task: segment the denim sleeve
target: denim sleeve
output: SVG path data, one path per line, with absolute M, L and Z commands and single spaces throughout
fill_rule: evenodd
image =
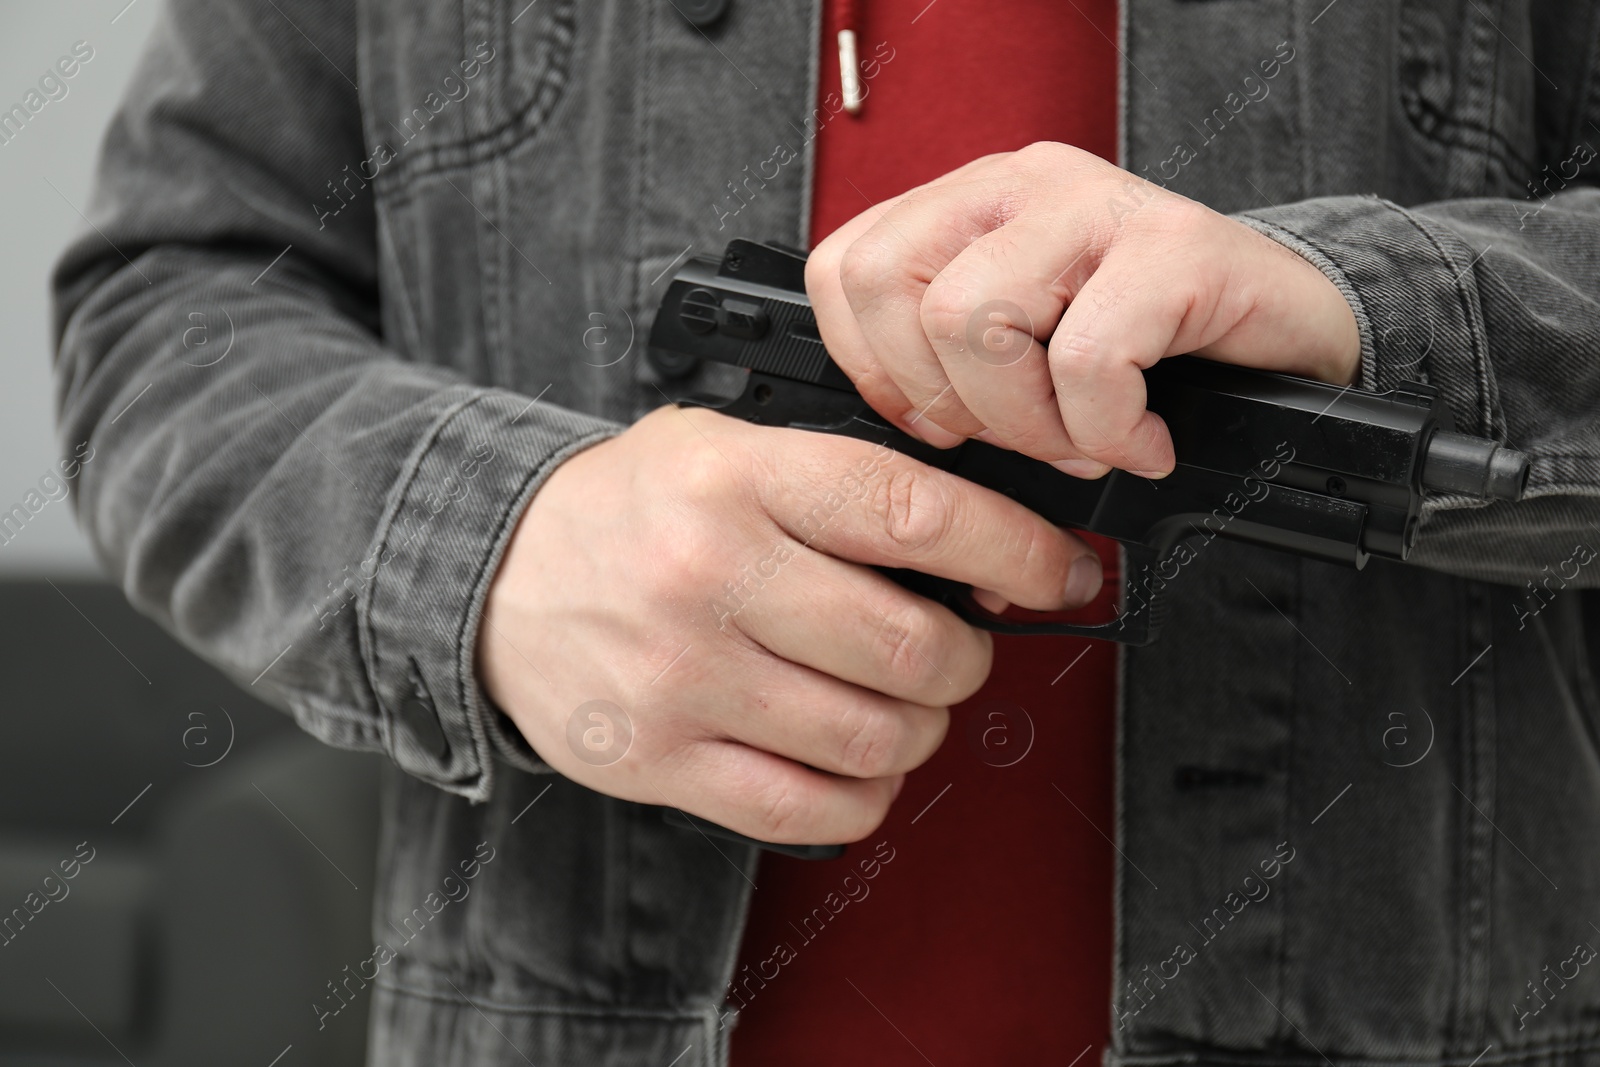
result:
M 1468 498 L 1438 495 L 1427 502 L 1413 562 L 1451 573 L 1517 585 L 1568 571 L 1600 550 L 1600 188 L 1574 186 L 1541 200 L 1461 199 L 1407 208 L 1373 197 L 1325 197 L 1242 214 L 1237 217 L 1312 260 L 1345 293 L 1355 311 L 1362 337 L 1362 387 L 1383 390 L 1405 380 L 1425 380 L 1441 391 L 1460 429 L 1506 443 L 1532 456 L 1527 492 L 1522 502 L 1485 504 Z M 1600 560 L 1579 568 L 1571 584 L 1600 587 Z
M 356 89 L 355 4 L 325 0 L 176 0 L 169 8 L 104 144 L 88 230 L 56 266 L 58 421 L 68 454 L 89 455 L 77 480 L 77 513 L 100 558 L 136 606 L 259 697 L 291 712 L 307 731 L 334 745 L 385 751 L 401 768 L 441 788 L 478 800 L 489 795 L 493 751 L 512 747 L 476 681 L 473 658 L 482 601 L 518 515 L 551 469 L 570 454 L 616 431 L 615 426 L 402 358 L 385 345 L 378 326 L 376 217 L 369 192 L 328 221 L 311 208 L 346 166 L 365 156 Z

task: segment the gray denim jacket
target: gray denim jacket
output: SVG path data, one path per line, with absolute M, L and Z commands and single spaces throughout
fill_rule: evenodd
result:
M 721 1064 L 727 1055 L 722 1003 L 741 931 L 754 855 L 666 827 L 653 809 L 600 797 L 549 772 L 485 698 L 472 673 L 479 607 L 515 518 L 557 462 L 663 402 L 641 342 L 671 266 L 737 235 L 804 240 L 812 142 L 819 28 L 817 1 L 736 0 L 722 23 L 698 30 L 667 0 L 175 0 L 106 143 L 90 231 L 58 267 L 61 442 L 96 446 L 76 506 L 105 563 L 139 608 L 330 744 L 385 751 L 399 770 L 388 784 L 375 959 L 330 990 L 306 990 L 309 1016 L 370 998 L 375 1063 Z M 1216 542 L 1183 570 L 1161 642 L 1122 656 L 1113 1064 L 1558 1064 L 1600 1059 L 1600 786 L 1594 632 L 1600 516 L 1600 8 L 1572 0 L 1124 0 L 1122 164 L 1248 222 L 1309 257 L 1348 294 L 1362 327 L 1365 386 L 1424 377 L 1444 392 L 1461 426 L 1533 454 L 1529 499 L 1517 505 L 1435 501 L 1414 564 L 1350 570 Z M 478 861 L 472 891 L 408 939 L 399 932 L 449 875 Z M 874 25 L 862 49 L 895 44 L 895 27 Z

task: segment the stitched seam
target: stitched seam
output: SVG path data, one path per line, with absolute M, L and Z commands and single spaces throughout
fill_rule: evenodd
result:
M 467 631 L 482 613 L 487 594 L 487 580 L 492 549 L 479 562 L 473 577 L 472 599 L 462 614 L 456 634 L 456 672 L 457 706 L 463 710 L 476 743 L 484 754 L 481 760 L 485 791 L 492 786 L 493 746 L 490 742 L 485 720 L 490 710 L 480 704 L 471 665 L 475 662 L 475 649 L 467 641 Z M 489 540 L 491 546 L 497 545 L 506 530 L 520 518 L 526 506 L 525 494 L 529 485 L 544 478 L 561 462 L 577 451 L 610 435 L 610 431 L 602 431 L 580 439 L 572 445 L 555 451 L 520 483 L 511 505 L 505 509 Z
M 1514 170 L 1531 172 L 1535 170 L 1532 164 L 1502 133 L 1469 120 L 1451 117 L 1436 106 L 1426 101 L 1414 87 L 1402 87 L 1400 94 L 1402 105 L 1412 128 L 1421 138 L 1445 148 L 1463 148 L 1477 150 L 1501 163 L 1508 173 Z M 1426 129 L 1417 121 L 1423 113 L 1437 117 L 1431 129 Z M 1463 133 L 1476 134 L 1476 138 L 1459 136 Z
M 1309 55 L 1294 67 L 1294 82 L 1296 93 L 1295 117 L 1298 123 L 1296 138 L 1300 146 L 1299 159 L 1301 198 L 1308 199 L 1315 195 L 1315 162 L 1313 147 L 1316 140 L 1309 132 L 1315 128 L 1314 104 L 1310 87 L 1312 74 L 1310 68 L 1313 58 Z M 1308 33 L 1299 32 L 1306 28 L 1295 25 L 1302 6 L 1296 2 L 1287 5 L 1291 40 L 1307 41 Z
M 1115 700 L 1116 723 L 1114 769 L 1115 836 L 1124 849 L 1128 847 L 1126 800 L 1127 782 L 1127 762 L 1126 758 L 1129 708 L 1128 692 L 1132 675 L 1132 651 L 1128 645 L 1118 642 L 1116 648 L 1117 658 Z M 1126 860 L 1121 860 L 1114 865 L 1114 943 L 1115 959 L 1109 999 L 1112 1050 L 1126 1048 L 1125 1030 L 1118 1024 L 1119 980 L 1129 970 L 1129 947 L 1125 927 L 1129 911 Z M 1117 546 L 1120 573 L 1127 573 L 1125 545 Z
M 799 216 L 796 234 L 796 247 L 809 249 L 811 245 L 810 237 L 815 177 L 815 138 L 804 143 L 802 150 L 803 165 L 801 181 Z M 811 0 L 811 17 L 807 21 L 810 28 L 810 70 L 806 85 L 806 107 L 816 107 L 820 83 L 823 4 L 820 0 Z
M 1493 129 L 1498 108 L 1498 92 L 1502 70 L 1500 59 L 1500 50 L 1495 46 L 1495 42 L 1485 34 L 1480 33 L 1481 37 L 1488 39 L 1490 45 L 1484 51 L 1490 68 L 1488 86 L 1488 126 Z M 1485 19 L 1497 32 L 1504 36 L 1503 32 L 1498 29 L 1500 22 L 1504 21 L 1505 10 L 1503 0 L 1485 0 L 1494 6 L 1494 17 Z M 1491 169 L 1495 160 L 1492 153 L 1484 151 L 1484 189 L 1493 188 Z
M 1464 1055 L 1417 1059 L 1391 1059 L 1339 1057 L 1340 1067 L 1469 1067 L 1474 1063 L 1487 1067 L 1499 1065 L 1519 1065 L 1548 1060 L 1552 1057 L 1591 1052 L 1600 1053 L 1600 1029 L 1579 1032 L 1513 1052 L 1472 1058 Z M 1227 1065 L 1231 1067 L 1271 1067 L 1278 1064 L 1287 1067 L 1326 1067 L 1327 1060 L 1323 1057 L 1294 1054 L 1278 1054 L 1254 1056 L 1239 1055 L 1228 1050 L 1158 1055 L 1110 1055 L 1112 1061 L 1125 1067 L 1192 1067 L 1203 1064 Z
M 1448 840 L 1462 844 L 1450 855 L 1449 868 L 1451 881 L 1447 892 L 1453 921 L 1452 953 L 1453 979 L 1451 984 L 1446 1039 L 1451 1047 L 1458 1048 L 1463 1044 L 1461 1036 L 1468 1027 L 1467 991 L 1470 981 L 1471 966 L 1464 933 L 1470 871 L 1470 815 L 1466 802 L 1453 793 L 1450 799 L 1454 824 L 1448 831 Z M 1454 693 L 1455 776 L 1465 781 L 1470 790 L 1472 783 L 1470 768 L 1472 748 L 1470 741 L 1472 703 L 1470 684 Z M 1457 580 L 1450 582 L 1456 619 L 1471 620 L 1470 592 L 1464 582 Z M 1462 663 L 1471 657 L 1471 627 L 1469 622 L 1455 626 L 1456 654 Z
M 535 39 L 535 54 L 545 50 L 549 57 L 516 114 L 481 133 L 450 142 L 427 145 L 410 156 L 396 161 L 392 176 L 396 182 L 437 172 L 469 167 L 535 136 L 545 127 L 557 104 L 565 97 L 576 36 L 574 0 L 553 0 L 555 7 Z
M 1461 1038 L 1471 1025 L 1469 1002 L 1474 965 L 1470 942 L 1471 881 L 1476 843 L 1471 806 L 1479 801 L 1475 773 L 1476 760 L 1473 680 L 1461 688 L 1457 733 L 1457 774 L 1462 780 L 1467 797 L 1452 797 L 1457 822 L 1450 839 L 1457 843 L 1451 866 L 1453 870 L 1455 978 L 1450 1004 L 1451 1020 L 1450 1034 L 1457 1048 L 1461 1047 Z M 1458 649 L 1465 656 L 1472 655 L 1471 621 L 1474 605 L 1470 590 L 1454 582 L 1460 592 L 1459 617 L 1468 621 L 1458 628 Z
M 1484 1040 L 1489 1007 L 1491 895 L 1489 888 L 1494 881 L 1495 839 L 1489 829 L 1475 824 L 1468 845 L 1471 876 L 1465 882 L 1464 948 L 1469 966 L 1457 996 L 1471 1035 L 1470 1048 Z M 1496 743 L 1494 714 L 1495 664 L 1491 661 L 1473 682 L 1474 713 L 1471 717 L 1472 789 L 1497 816 Z M 1479 28 L 1480 48 L 1489 67 L 1488 126 L 1494 128 L 1502 66 L 1499 45 L 1481 24 Z M 1467 617 L 1484 625 L 1483 639 L 1492 637 L 1493 625 L 1487 598 L 1475 589 L 1469 595 L 1473 611 Z M 1489 0 L 1494 14 L 1483 18 L 1499 36 L 1506 36 L 1499 28 L 1505 14 L 1504 0 Z M 1492 153 L 1484 152 L 1484 188 L 1491 187 Z M 1465 270 L 1456 277 L 1464 279 Z
M 405 476 L 393 506 L 384 517 L 378 552 L 379 559 L 390 542 L 396 520 L 411 496 L 411 490 L 425 462 L 448 425 L 462 412 L 489 394 L 490 390 L 482 390 L 461 400 L 444 411 L 425 435 Z M 384 570 L 380 567 L 368 587 L 368 601 L 361 632 L 369 652 L 368 683 L 372 690 L 375 704 L 379 710 L 388 755 L 398 766 L 399 762 L 390 721 L 391 711 L 383 704 L 381 683 L 382 660 L 372 616 L 378 597 L 378 584 Z
M 1243 212 L 1237 217 L 1273 240 L 1306 258 L 1330 280 L 1350 304 L 1357 322 L 1361 349 L 1361 388 L 1376 389 L 1376 375 L 1377 345 L 1372 317 L 1362 297 L 1342 267 L 1337 264 L 1323 247 L 1305 235 L 1250 212 Z M 1317 258 L 1304 254 L 1307 249 Z
M 1470 118 L 1456 115 L 1429 100 L 1417 84 L 1401 78 L 1398 87 L 1398 94 L 1409 125 L 1423 139 L 1447 148 L 1460 148 L 1477 152 L 1500 163 L 1506 174 L 1536 170 L 1508 138 L 1492 127 L 1492 113 L 1497 101 L 1490 96 L 1491 124 L 1486 126 L 1475 122 Z M 1480 58 L 1494 67 L 1490 82 L 1491 94 L 1497 91 L 1500 63 L 1492 34 L 1499 34 L 1498 22 L 1486 16 L 1475 19 L 1467 16 L 1457 25 L 1472 36 L 1470 63 L 1465 58 L 1459 69 L 1449 70 L 1450 95 L 1457 99 L 1478 86 L 1471 79 L 1471 69 L 1482 65 Z M 1415 44 L 1419 32 L 1403 10 L 1399 22 L 1398 45 L 1403 69 L 1408 59 L 1439 69 L 1428 60 L 1427 51 Z M 1446 131 L 1457 133 L 1464 130 L 1479 134 L 1487 144 L 1473 144 L 1464 139 L 1438 136 Z M 1426 129 L 1421 121 L 1425 114 L 1435 121 Z
M 1293 876 L 1286 876 L 1284 882 L 1279 888 L 1283 895 L 1280 905 L 1280 923 L 1277 959 L 1277 1003 L 1285 1009 L 1289 1007 L 1286 999 L 1288 994 L 1287 982 L 1292 893 L 1289 892 Z M 1286 830 L 1288 819 L 1294 808 L 1295 708 L 1300 705 L 1295 701 L 1288 716 L 1286 745 L 1287 763 L 1284 788 L 1284 801 L 1280 811 L 1280 830 Z M 1300 616 L 1305 602 L 1304 585 L 1305 568 L 1302 561 L 1296 560 L 1294 564 L 1298 594 L 1294 606 L 1296 615 Z M 1298 642 L 1294 646 L 1298 652 L 1290 662 L 1291 679 L 1290 692 L 1301 693 L 1300 681 L 1303 650 Z M 1286 1009 L 1276 1013 L 1278 1017 L 1275 1027 L 1280 1041 L 1285 1040 L 1282 1026 L 1288 1022 Z M 1279 840 L 1287 840 L 1289 834 L 1283 833 Z
M 1127 788 L 1126 753 L 1127 718 L 1129 713 L 1128 695 L 1132 653 L 1126 644 L 1116 644 L 1114 703 L 1115 726 L 1113 768 L 1114 836 L 1124 849 L 1128 847 L 1125 793 Z M 1126 1047 L 1126 1033 L 1118 1024 L 1118 981 L 1128 970 L 1129 947 L 1125 929 L 1128 912 L 1125 863 L 1120 860 L 1113 865 L 1113 964 L 1108 1001 L 1110 1055 Z M 1132 171 L 1130 123 L 1132 93 L 1129 74 L 1131 0 L 1118 0 L 1117 49 L 1122 60 L 1117 65 L 1117 163 L 1127 170 Z M 1126 549 L 1120 542 L 1117 546 L 1119 572 L 1126 573 Z
M 460 1010 L 472 1007 L 517 1015 L 547 1015 L 602 1019 L 627 1019 L 698 1022 L 705 1016 L 702 1010 L 680 1009 L 657 1009 L 622 1007 L 583 1007 L 537 1003 L 513 1004 L 487 999 L 480 994 L 473 994 L 472 1005 L 464 1005 L 459 995 L 418 987 L 396 979 L 384 978 L 373 984 L 387 992 L 447 1004 Z
M 646 4 L 640 14 L 641 23 L 637 46 L 639 50 L 634 65 L 641 73 L 635 83 L 632 120 L 635 149 L 632 155 L 638 164 L 630 174 L 632 202 L 624 218 L 627 233 L 623 247 L 619 252 L 626 280 L 626 292 L 629 305 L 641 313 L 647 301 L 646 287 L 642 284 L 646 259 L 644 209 L 650 162 L 649 123 L 646 106 L 651 86 L 654 21 L 653 16 L 654 5 Z M 630 417 L 637 418 L 642 410 L 636 365 L 635 384 L 630 396 Z
M 1467 264 L 1454 271 L 1454 284 L 1461 306 L 1464 321 L 1471 337 L 1476 382 L 1478 389 L 1478 403 L 1483 425 L 1492 431 L 1494 419 L 1489 400 L 1487 342 L 1480 316 L 1474 314 L 1474 293 L 1470 291 L 1465 279 L 1471 264 Z M 1457 266 L 1443 243 L 1422 218 L 1389 201 L 1380 199 L 1379 203 L 1402 217 L 1429 241 L 1448 270 Z
M 1583 88 L 1574 95 L 1573 112 L 1565 141 L 1566 146 L 1576 144 L 1581 132 L 1581 126 L 1589 116 L 1600 112 L 1600 80 L 1597 76 L 1597 70 L 1600 66 L 1600 7 L 1592 7 L 1589 34 L 1589 50 L 1580 84 Z
M 1458 1002 L 1470 1032 L 1469 1049 L 1485 1040 L 1484 1029 L 1488 1011 L 1488 980 L 1490 972 L 1489 909 L 1492 898 L 1487 888 L 1493 884 L 1495 834 L 1491 820 L 1496 816 L 1495 755 L 1494 693 L 1495 665 L 1492 656 L 1481 672 L 1467 681 L 1468 714 L 1462 720 L 1467 724 L 1468 786 L 1476 805 L 1485 809 L 1480 823 L 1477 812 L 1462 812 L 1467 824 L 1462 884 L 1464 911 L 1462 917 L 1463 979 L 1458 988 Z M 1483 627 L 1470 642 L 1487 641 L 1494 635 L 1491 607 L 1480 586 L 1466 588 L 1468 635 L 1477 623 Z M 1474 978 L 1483 984 L 1475 989 L 1471 983 Z M 1473 914 L 1481 910 L 1481 920 Z

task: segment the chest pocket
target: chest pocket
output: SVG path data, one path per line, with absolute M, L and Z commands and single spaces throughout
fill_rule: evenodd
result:
M 377 161 L 389 182 L 400 185 L 441 170 L 457 170 L 500 155 L 538 134 L 548 123 L 568 87 L 575 43 L 575 0 L 461 0 L 460 5 L 406 0 L 404 12 L 367 10 L 363 78 L 372 88 L 367 135 L 370 143 L 387 145 L 393 161 Z
M 1532 22 L 1526 5 L 1520 0 L 1461 3 L 1456 0 L 1401 0 L 1399 28 L 1399 102 L 1412 133 L 1433 145 L 1451 196 L 1520 195 L 1539 170 L 1531 120 L 1540 74 L 1535 66 Z

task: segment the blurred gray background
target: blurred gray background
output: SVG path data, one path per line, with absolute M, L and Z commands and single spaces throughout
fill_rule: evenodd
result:
M 0 317 L 11 352 L 0 389 L 0 501 L 8 508 L 58 462 L 53 420 L 47 276 L 56 255 L 85 225 L 77 212 L 87 210 L 91 173 L 101 136 L 127 84 L 159 11 L 159 0 L 138 0 L 124 10 L 126 0 L 83 0 L 68 4 L 0 4 L 0 111 L 19 103 L 47 70 L 79 40 L 94 48 L 94 58 L 66 83 L 69 94 L 46 105 L 13 140 L 0 145 L 0 221 Z M 66 506 L 51 505 L 38 515 L 15 540 L 0 547 L 0 577 L 49 572 L 85 576 L 97 573 L 93 557 Z
M 323 748 L 193 657 L 132 610 L 100 573 L 66 501 L 49 503 L 0 549 L 0 989 L 0 1065 L 351 1065 L 362 1062 L 369 990 L 346 971 L 368 958 L 379 761 Z M 0 5 L 0 114 L 10 110 L 81 40 L 94 55 L 0 150 L 0 314 L 9 348 L 0 376 L 0 514 L 19 502 L 60 459 L 54 433 L 48 274 L 59 251 L 83 229 L 97 145 L 160 13 L 160 0 L 78 0 L 63 5 L 12 2 Z M 336 980 L 349 1007 L 319 1029 L 316 1010 Z

